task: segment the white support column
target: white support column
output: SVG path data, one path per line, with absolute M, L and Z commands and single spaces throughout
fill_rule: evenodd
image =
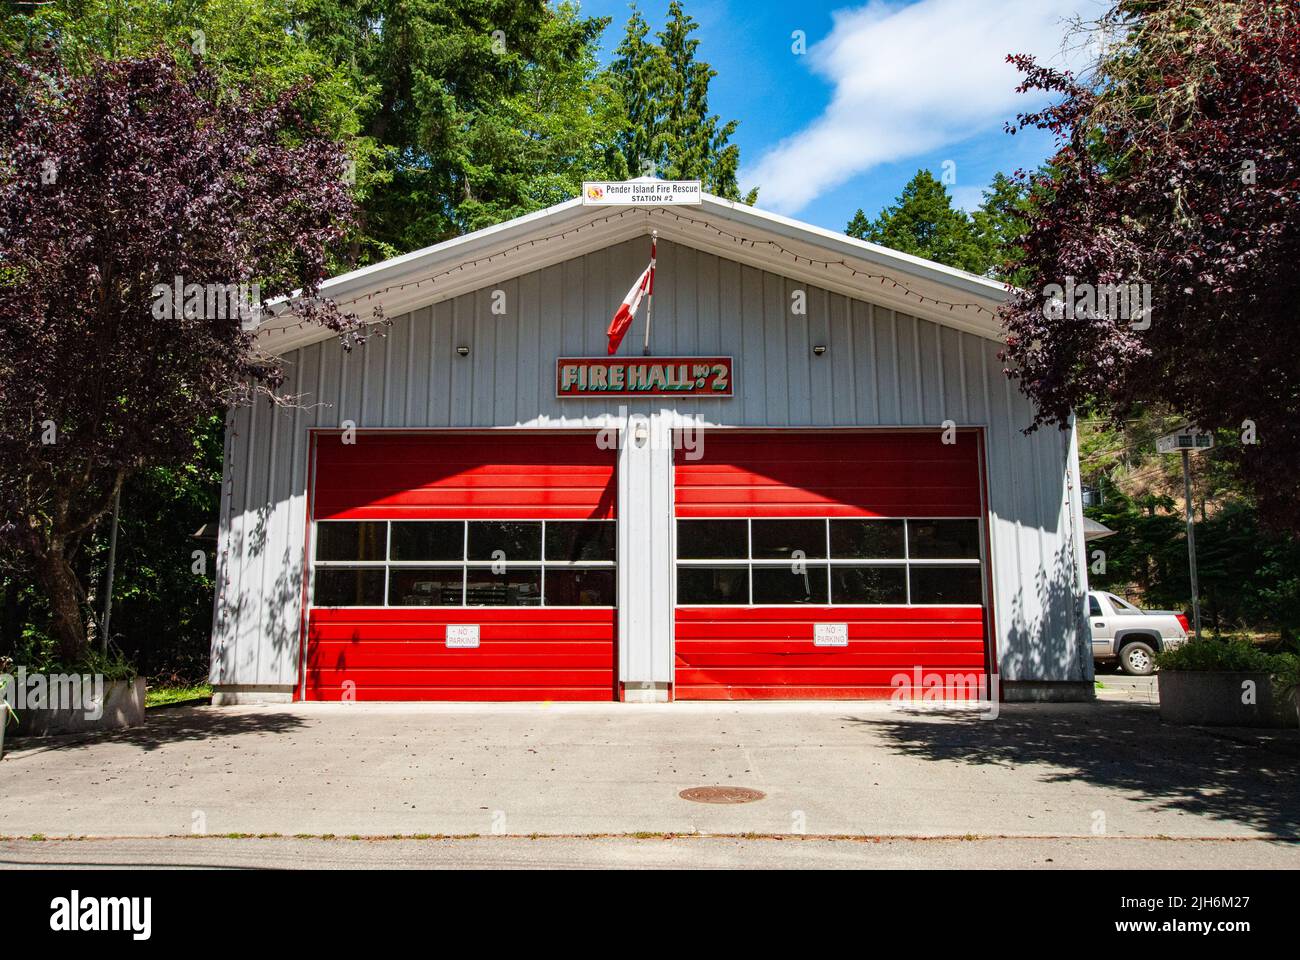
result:
M 671 418 L 659 413 L 637 413 L 631 414 L 620 436 L 618 522 L 619 678 L 625 700 L 637 702 L 662 702 L 667 701 L 672 680 L 672 469 L 673 459 Z
M 1082 680 L 1092 684 L 1095 674 L 1095 666 L 1092 655 L 1090 620 L 1088 614 L 1088 555 L 1084 522 L 1078 441 L 1078 424 L 1076 415 L 1070 416 L 1066 456 L 1066 496 L 1069 509 L 1068 522 L 1072 530 L 1067 542 L 1072 552 L 1074 577 L 1073 587 L 1076 592 L 1074 608 L 1074 641 L 1080 664 Z

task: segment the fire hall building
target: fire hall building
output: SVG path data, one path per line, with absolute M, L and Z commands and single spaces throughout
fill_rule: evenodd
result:
M 328 330 L 270 320 L 259 333 L 261 347 L 282 357 L 295 406 L 238 408 L 228 419 L 210 672 L 217 703 L 276 700 L 493 701 L 882 698 L 941 689 L 944 697 L 1075 698 L 1091 696 L 1084 541 L 1074 432 L 1025 429 L 1034 414 L 999 361 L 1002 284 L 710 195 L 610 204 L 584 197 L 330 280 L 321 293 L 364 316 L 378 303 L 392 324 L 348 353 Z M 654 241 L 653 291 L 610 356 L 608 331 L 626 291 L 645 277 Z

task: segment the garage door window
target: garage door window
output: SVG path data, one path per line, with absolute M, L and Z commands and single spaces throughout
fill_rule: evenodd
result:
M 616 599 L 616 530 L 614 521 L 320 521 L 316 523 L 312 600 L 317 607 L 615 606 Z
M 384 601 L 384 571 L 380 569 L 341 569 L 325 569 L 318 571 L 315 583 L 315 603 L 319 606 L 381 606 Z
M 983 600 L 980 523 L 978 518 L 740 519 L 685 519 L 677 522 L 677 604 L 682 605 L 979 605 Z
M 538 567 L 523 568 L 502 566 L 492 567 L 472 567 L 467 570 L 465 606 L 540 606 L 542 602 L 542 570 Z
M 775 520 L 755 521 L 751 523 L 752 557 L 761 560 L 823 558 L 827 556 L 827 546 L 825 520 Z
M 388 574 L 389 604 L 393 606 L 461 606 L 464 576 L 463 569 L 458 566 L 437 568 L 391 568 Z
M 979 555 L 979 525 L 976 519 L 938 519 L 934 520 L 907 520 L 908 534 L 908 556 L 915 559 L 977 559 Z
M 471 521 L 468 525 L 467 549 L 469 560 L 502 562 L 541 561 L 542 522 L 490 521 Z
M 426 562 L 431 561 L 456 561 L 462 559 L 464 548 L 464 524 L 456 521 L 446 522 L 429 521 L 425 522 L 395 522 L 391 524 L 391 536 L 390 555 L 393 560 Z M 320 524 L 326 531 L 337 524 Z
M 748 605 L 750 601 L 749 594 L 749 571 L 747 566 L 736 566 L 680 565 L 678 571 L 678 590 L 677 603 L 682 604 L 707 605 Z
M 790 563 L 780 566 L 756 566 L 752 568 L 752 603 L 757 605 L 814 604 L 825 604 L 827 600 L 827 566 L 798 563 Z
M 746 560 L 749 556 L 749 537 L 748 520 L 707 520 L 703 521 L 679 521 L 677 528 L 677 556 L 682 560 L 730 559 Z
M 908 579 L 906 566 L 864 565 L 837 565 L 831 567 L 831 593 L 838 604 L 869 605 L 905 605 L 908 601 Z
M 318 525 L 318 534 L 316 548 L 317 559 L 323 561 L 383 561 L 386 549 L 387 524 L 382 522 L 358 522 L 345 521 Z

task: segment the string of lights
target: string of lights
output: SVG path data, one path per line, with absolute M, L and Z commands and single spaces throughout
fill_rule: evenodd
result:
M 921 294 L 891 276 L 860 269 L 844 259 L 818 259 L 790 249 L 772 239 L 755 239 L 725 230 L 708 221 L 684 215 L 663 207 L 648 210 L 631 208 L 594 219 L 547 236 L 533 238 L 483 256 L 467 259 L 448 269 L 426 276 L 387 285 L 352 299 L 331 301 L 337 307 L 355 307 L 391 293 L 430 286 L 466 270 L 506 258 L 517 252 L 553 241 L 563 240 L 602 224 L 648 213 L 650 217 L 671 218 L 679 222 L 710 231 L 742 247 L 766 247 L 791 258 L 793 262 L 826 269 L 838 268 L 846 271 L 853 279 L 888 285 L 890 290 L 901 290 L 905 297 L 916 298 L 918 303 L 946 307 L 951 311 L 964 310 L 996 317 L 996 312 L 978 303 L 950 301 Z M 289 333 L 314 324 L 310 320 L 268 329 L 265 325 L 258 333 L 259 337 L 272 333 Z
M 770 239 L 754 240 L 726 231 L 707 221 L 685 216 L 665 208 L 657 208 L 652 211 L 652 215 L 668 216 L 680 222 L 684 222 L 707 229 L 742 246 L 769 246 L 784 255 L 790 256 L 796 263 L 806 263 L 811 266 L 821 266 L 828 270 L 832 267 L 838 267 L 848 271 L 855 278 L 862 278 L 892 284 L 891 289 L 902 289 L 906 296 L 915 296 L 919 302 L 949 307 L 950 311 L 960 308 L 971 310 L 993 317 L 997 316 L 996 312 L 976 303 L 949 301 L 920 294 L 889 276 L 858 269 L 844 259 L 824 260 L 797 253 Z

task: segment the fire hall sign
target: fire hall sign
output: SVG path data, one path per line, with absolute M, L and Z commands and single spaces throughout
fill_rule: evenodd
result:
M 717 357 L 565 358 L 557 359 L 557 398 L 586 397 L 685 396 L 705 397 L 729 397 L 733 396 L 732 373 L 732 357 Z

